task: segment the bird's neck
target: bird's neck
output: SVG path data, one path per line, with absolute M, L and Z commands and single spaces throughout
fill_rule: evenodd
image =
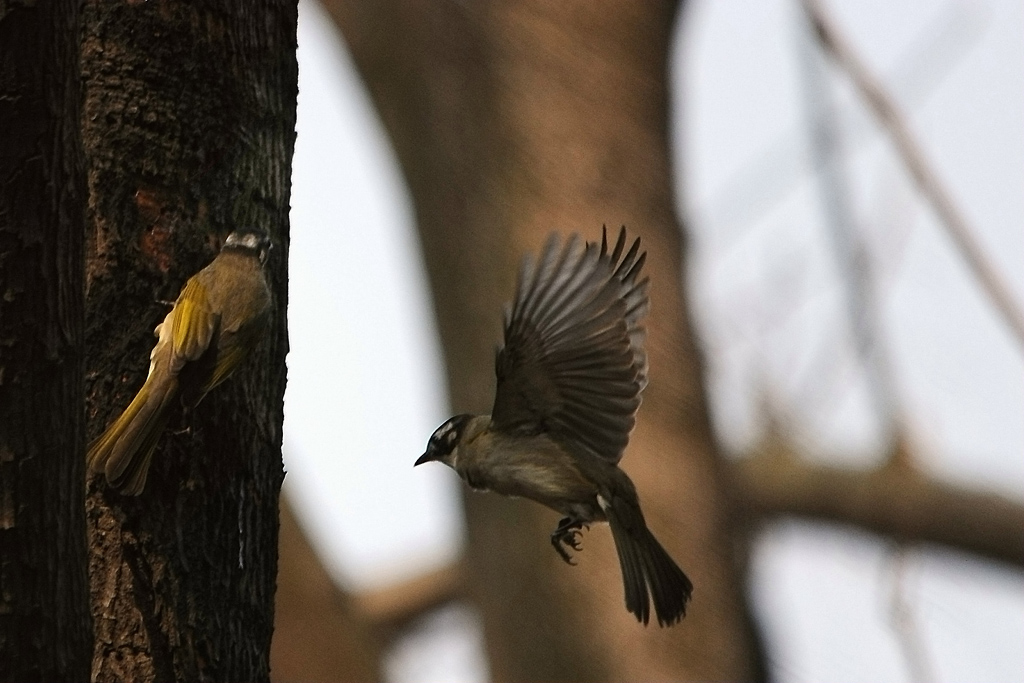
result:
M 477 415 L 470 419 L 464 428 L 463 437 L 463 442 L 470 442 L 474 440 L 485 430 L 489 427 L 491 420 L 491 415 Z

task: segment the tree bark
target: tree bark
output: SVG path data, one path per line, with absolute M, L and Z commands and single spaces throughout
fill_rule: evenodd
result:
M 142 2 L 114 3 L 92 0 L 83 4 L 82 64 L 85 99 L 82 123 L 88 175 L 86 394 L 90 437 L 94 437 L 125 408 L 146 377 L 156 326 L 188 277 L 212 260 L 225 236 L 235 227 L 259 224 L 276 240 L 267 271 L 275 299 L 268 334 L 231 380 L 207 396 L 194 412 L 173 418 L 156 451 L 144 493 L 136 498 L 117 495 L 99 476 L 91 479 L 87 504 L 92 608 L 96 626 L 94 680 L 268 680 L 278 545 L 278 496 L 283 473 L 280 452 L 285 369 L 289 190 L 297 89 L 296 8 L 294 1 Z
M 683 243 L 673 204 L 668 138 L 666 69 L 675 8 L 672 3 L 476 3 L 366 2 L 329 0 L 326 4 L 344 34 L 392 138 L 413 195 L 444 348 L 455 412 L 489 412 L 494 395 L 493 344 L 500 339 L 501 304 L 512 297 L 515 267 L 524 252 L 536 252 L 550 231 L 580 232 L 591 241 L 600 236 L 600 226 L 626 224 L 648 248 L 653 312 L 647 322 L 651 380 L 623 466 L 637 485 L 650 527 L 697 585 L 687 620 L 673 629 L 644 629 L 625 611 L 618 565 L 608 529 L 594 528 L 586 536 L 578 567 L 565 566 L 547 543 L 557 515 L 531 503 L 467 494 L 467 574 L 470 594 L 482 610 L 493 678 L 498 681 L 703 679 L 746 680 L 762 677 L 761 664 L 731 546 L 733 537 L 704 397 L 700 361 L 682 288 Z
M 82 368 L 84 318 L 83 211 L 85 186 L 79 125 L 78 3 L 65 1 L 0 5 L 0 180 L 0 681 L 86 680 L 89 673 L 91 630 L 87 588 L 84 501 L 84 433 Z

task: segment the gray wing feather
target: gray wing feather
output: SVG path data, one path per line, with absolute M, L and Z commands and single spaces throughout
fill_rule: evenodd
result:
M 620 459 L 633 427 L 642 389 L 647 384 L 647 358 L 643 347 L 644 332 L 639 323 L 648 310 L 647 279 L 638 280 L 647 254 L 639 251 L 639 238 L 624 255 L 626 235 L 623 227 L 613 250 L 609 253 L 606 232 L 600 244 L 582 244 L 578 236 L 572 236 L 561 249 L 556 234 L 548 239 L 537 262 L 525 257 L 520 270 L 514 302 L 505 308 L 505 341 L 496 358 L 498 385 L 492 420 L 494 427 L 512 432 L 549 432 L 581 450 L 616 463 Z

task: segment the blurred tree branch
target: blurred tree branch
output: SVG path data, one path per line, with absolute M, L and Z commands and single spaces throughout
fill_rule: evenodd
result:
M 368 683 L 380 680 L 380 647 L 372 624 L 352 597 L 336 586 L 304 534 L 286 498 L 282 496 L 280 507 L 279 567 L 275 605 L 274 635 L 271 645 L 271 676 L 273 681 L 364 681 Z
M 892 98 L 869 70 L 846 39 L 836 28 L 819 0 L 802 0 L 805 11 L 822 46 L 848 75 L 890 136 L 906 167 L 920 190 L 932 205 L 951 239 L 1019 342 L 1024 345 L 1024 315 L 1000 274 L 987 258 L 962 213 L 927 161 L 921 148 Z
M 756 514 L 767 516 L 788 514 L 852 525 L 903 541 L 935 543 L 1024 569 L 1024 505 L 992 493 L 941 481 L 907 465 L 908 458 L 894 458 L 879 468 L 867 470 L 844 468 L 811 462 L 800 456 L 794 447 L 776 432 L 770 434 L 752 454 L 734 462 L 730 468 L 738 500 Z
M 883 334 L 883 311 L 878 305 L 872 261 L 858 223 L 846 165 L 845 151 L 832 90 L 817 43 L 804 39 L 801 43 L 804 100 L 822 219 L 840 277 L 851 339 L 867 381 L 870 395 L 876 409 L 876 417 L 889 439 L 897 439 L 901 424 L 897 392 Z
M 414 620 L 455 601 L 465 598 L 464 569 L 462 562 L 458 561 L 381 589 L 366 591 L 356 596 L 356 608 L 375 628 L 385 639 L 389 639 L 410 626 Z
M 697 209 L 696 223 L 706 227 L 701 239 L 715 245 L 716 249 L 725 251 L 755 225 L 759 217 L 768 213 L 796 191 L 805 176 L 806 167 L 800 156 L 804 132 L 791 131 L 778 137 L 747 164 L 733 173 L 702 208 Z M 907 106 L 922 104 L 984 34 L 984 9 L 951 1 L 944 9 L 937 21 L 922 28 L 911 43 L 917 47 L 907 50 L 885 75 L 895 95 Z M 870 135 L 866 121 L 858 121 L 856 126 L 849 134 L 853 145 L 859 149 Z
M 892 586 L 890 594 L 890 625 L 903 653 L 911 683 L 924 683 L 940 679 L 935 673 L 936 665 L 931 656 L 913 601 L 908 594 L 908 564 L 913 548 L 904 542 L 896 548 L 892 558 Z

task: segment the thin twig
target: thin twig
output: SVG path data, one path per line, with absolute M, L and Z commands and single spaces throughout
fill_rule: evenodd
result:
M 801 55 L 806 111 L 823 217 L 841 283 L 854 348 L 866 377 L 871 400 L 874 405 L 879 427 L 891 441 L 901 429 L 900 411 L 895 383 L 888 358 L 873 278 L 874 267 L 860 231 L 851 199 L 850 183 L 846 172 L 844 152 L 834 99 L 818 50 L 801 36 Z
M 806 170 L 798 151 L 800 147 L 798 135 L 791 131 L 778 137 L 740 169 L 729 176 L 707 202 L 696 208 L 695 224 L 702 225 L 700 240 L 723 252 L 736 242 L 765 215 L 798 188 Z M 963 4 L 957 0 L 949 0 L 943 11 L 931 23 L 920 30 L 912 46 L 899 57 L 894 68 L 888 72 L 887 79 L 902 102 L 910 104 L 923 102 L 978 41 L 988 20 L 981 6 Z M 859 149 L 867 137 L 866 121 L 857 118 L 851 132 L 851 143 Z
M 846 72 L 889 134 L 905 165 L 924 196 L 930 201 L 946 230 L 970 268 L 1020 343 L 1024 346 L 1024 315 L 998 271 L 990 264 L 963 215 L 925 159 L 923 152 L 892 99 L 856 54 L 844 37 L 840 35 L 827 15 L 819 0 L 802 0 L 806 12 L 823 46 Z
M 916 683 L 936 683 L 938 679 L 913 605 L 907 591 L 908 569 L 911 549 L 903 542 L 896 546 L 893 554 L 891 567 L 893 583 L 890 595 L 889 608 L 890 624 L 899 644 L 908 672 L 910 680 Z

